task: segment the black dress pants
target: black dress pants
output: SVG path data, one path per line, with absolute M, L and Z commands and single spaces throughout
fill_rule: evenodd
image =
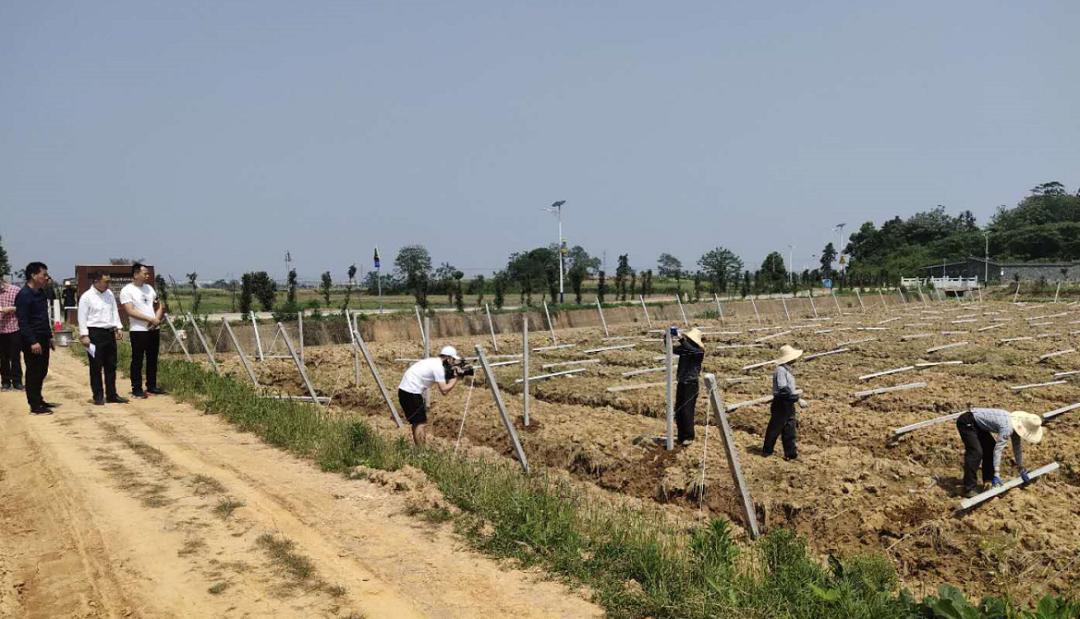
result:
M 90 384 L 94 400 L 100 400 L 107 397 L 111 399 L 117 397 L 116 384 L 117 346 L 114 331 L 110 329 L 96 328 L 89 328 L 88 333 L 91 342 L 95 347 L 95 354 L 91 357 L 88 350 L 90 380 Z
M 764 456 L 772 455 L 777 438 L 781 438 L 785 457 L 789 459 L 797 458 L 797 448 L 796 444 L 797 432 L 797 421 L 795 411 L 795 402 L 787 401 L 774 397 L 771 406 L 771 416 L 765 434 L 762 452 Z
M 157 388 L 157 367 L 160 342 L 160 331 L 155 329 L 147 331 L 130 331 L 131 347 L 130 377 L 133 393 L 143 393 L 143 361 L 145 356 L 146 370 L 146 388 L 152 390 Z
M 696 380 L 692 382 L 678 382 L 676 388 L 674 411 L 677 428 L 677 441 L 695 440 L 695 414 L 696 402 L 699 392 L 699 382 Z
M 29 346 L 23 345 L 24 362 L 26 367 L 25 378 L 25 392 L 28 403 L 32 408 L 43 404 L 42 387 L 48 372 L 50 353 L 50 343 L 47 339 L 41 346 L 41 354 L 34 354 Z
M 23 384 L 22 371 L 22 365 L 19 357 L 21 348 L 19 331 L 0 335 L 0 378 L 3 384 L 11 386 Z
M 981 466 L 984 483 L 990 483 L 994 476 L 993 454 L 996 442 L 993 434 L 978 427 L 975 422 L 974 415 L 969 411 L 958 417 L 956 423 L 958 431 L 965 447 L 963 469 L 963 486 L 965 491 L 977 490 L 977 475 Z

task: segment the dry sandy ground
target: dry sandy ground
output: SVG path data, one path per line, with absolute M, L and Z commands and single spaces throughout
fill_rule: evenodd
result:
M 559 585 L 470 552 L 445 525 L 431 525 L 406 515 L 407 499 L 385 486 L 324 473 L 168 396 L 160 396 L 126 405 L 91 406 L 84 365 L 63 351 L 54 356 L 45 397 L 62 405 L 53 416 L 29 416 L 21 392 L 0 394 L 0 617 L 264 617 L 268 616 L 413 617 L 599 617 L 600 610 Z M 291 552 L 308 560 L 311 574 L 294 576 L 257 541 L 266 534 L 294 543 Z M 218 506 L 229 500 L 241 505 L 228 514 Z

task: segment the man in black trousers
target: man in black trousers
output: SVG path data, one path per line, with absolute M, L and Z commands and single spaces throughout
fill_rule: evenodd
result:
M 116 389 L 117 342 L 122 338 L 122 326 L 115 297 L 109 287 L 111 277 L 107 273 L 94 272 L 89 275 L 92 285 L 78 300 L 78 323 L 81 342 L 87 351 L 89 362 L 90 382 L 94 404 L 101 406 L 106 402 L 122 404 L 128 401 L 118 395 Z
M 122 289 L 119 298 L 128 316 L 131 347 L 130 377 L 133 397 L 146 398 L 148 394 L 165 394 L 164 390 L 157 386 L 157 367 L 160 343 L 160 325 L 164 318 L 164 308 L 157 301 L 156 291 L 147 283 L 150 278 L 149 270 L 139 262 L 132 264 L 132 282 Z M 146 365 L 146 387 L 144 391 L 142 371 L 144 358 Z
M 30 262 L 25 269 L 26 284 L 16 296 L 15 305 L 25 366 L 25 391 L 31 415 L 51 414 L 56 405 L 46 402 L 42 396 L 42 386 L 48 371 L 50 351 L 54 349 L 45 290 L 49 277 L 47 265 L 40 262 Z
M 687 331 L 679 333 L 679 342 L 673 345 L 673 354 L 678 356 L 676 396 L 674 404 L 675 419 L 677 427 L 677 441 L 680 446 L 687 447 L 695 440 L 695 414 L 696 402 L 699 392 L 699 379 L 704 356 L 703 333 L 695 327 Z

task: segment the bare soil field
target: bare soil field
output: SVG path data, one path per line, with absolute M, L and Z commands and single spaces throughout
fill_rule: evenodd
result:
M 768 404 L 742 407 L 729 413 L 749 487 L 766 527 L 788 526 L 805 535 L 818 554 L 882 552 L 893 558 L 904 584 L 917 593 L 930 593 L 940 582 L 957 584 L 970 595 L 1005 593 L 1025 601 L 1047 593 L 1080 596 L 1080 410 L 1048 420 L 1046 437 L 1040 445 L 1024 445 L 1025 463 L 1030 470 L 1056 460 L 1062 469 L 963 514 L 957 514 L 963 449 L 953 421 L 931 426 L 890 441 L 894 428 L 982 405 L 1041 414 L 1080 401 L 1080 375 L 1063 376 L 1064 384 L 1021 390 L 1010 387 L 1051 381 L 1054 373 L 1080 369 L 1080 353 L 1066 353 L 1040 361 L 1041 355 L 1080 347 L 1080 308 L 1075 305 L 948 302 L 862 309 L 848 302 L 840 316 L 828 300 L 819 302 L 823 318 L 709 320 L 692 321 L 706 329 L 705 371 L 716 375 L 727 405 L 770 395 L 770 366 L 743 372 L 742 367 L 772 358 L 781 344 L 789 343 L 813 353 L 848 348 L 845 352 L 798 362 L 795 373 L 812 406 L 799 412 L 799 460 L 790 462 L 760 456 L 761 437 L 768 420 Z M 663 381 L 663 372 L 623 378 L 624 372 L 661 366 L 662 344 L 640 325 L 611 326 L 611 340 L 598 329 L 559 330 L 558 340 L 574 347 L 532 353 L 531 375 L 581 367 L 585 372 L 531 383 L 531 425 L 521 424 L 521 365 L 497 367 L 498 379 L 532 467 L 562 472 L 595 491 L 657 505 L 677 518 L 700 520 L 719 517 L 742 522 L 732 485 L 703 389 L 697 405 L 698 441 L 669 453 L 653 439 L 664 432 L 664 387 L 608 393 L 609 386 Z M 430 420 L 437 439 L 453 444 L 461 431 L 464 449 L 482 448 L 512 459 L 512 449 L 479 369 L 471 396 L 468 381 L 446 397 L 434 397 Z M 320 394 L 333 396 L 331 411 L 368 417 L 390 432 L 397 432 L 365 366 L 355 386 L 353 353 L 348 345 L 306 349 L 307 368 Z M 421 355 L 420 342 L 372 343 L 371 347 L 392 396 L 408 361 Z M 282 393 L 305 393 L 292 360 L 274 359 L 256 365 L 260 382 Z M 432 341 L 433 350 L 450 343 L 469 356 L 477 343 L 491 353 L 489 337 Z M 922 388 L 856 399 L 855 392 L 915 382 L 928 383 Z M 941 360 L 963 363 L 918 368 L 862 381 L 861 375 Z M 498 337 L 501 353 L 521 353 L 520 335 Z M 721 348 L 791 330 L 754 348 Z M 532 348 L 551 344 L 549 335 L 533 327 Z M 542 365 L 588 358 L 601 362 L 541 369 Z M 247 381 L 233 354 L 221 367 Z M 1009 448 L 1002 463 L 1003 478 L 1016 476 Z M 583 350 L 632 343 L 634 348 L 585 354 Z M 929 353 L 931 348 L 966 341 L 964 345 Z

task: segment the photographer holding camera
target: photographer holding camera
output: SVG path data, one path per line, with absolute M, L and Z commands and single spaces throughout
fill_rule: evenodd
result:
M 405 373 L 399 385 L 398 398 L 406 419 L 410 424 L 415 445 L 423 445 L 426 441 L 427 409 L 423 393 L 434 384 L 442 395 L 448 395 L 457 384 L 459 378 L 473 375 L 474 371 L 472 367 L 464 363 L 454 347 L 446 346 L 441 349 L 439 356 L 420 360 L 411 365 Z

